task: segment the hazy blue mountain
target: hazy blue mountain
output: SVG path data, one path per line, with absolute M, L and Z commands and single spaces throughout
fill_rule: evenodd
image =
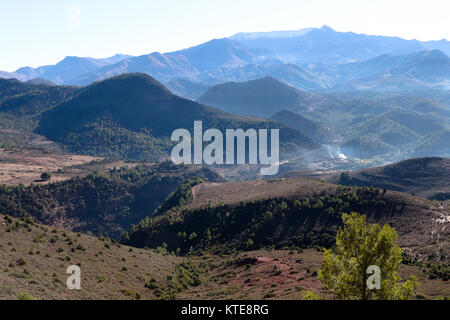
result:
M 110 64 L 113 64 L 130 56 L 123 55 L 119 54 L 117 55 L 103 59 L 87 58 L 83 58 L 72 56 L 68 56 L 55 65 L 44 66 L 36 68 L 26 67 L 21 68 L 15 71 L 16 74 L 22 75 L 24 80 L 29 80 L 35 78 L 40 78 L 51 81 L 56 84 L 62 84 L 69 83 L 71 80 L 79 75 L 96 70 Z
M 196 78 L 205 83 L 214 84 L 228 82 L 242 82 L 267 77 L 271 77 L 300 89 L 307 90 L 318 90 L 330 87 L 332 83 L 328 77 L 317 74 L 301 66 L 293 64 L 286 64 L 276 60 L 272 60 L 259 64 L 249 64 L 241 68 L 224 70 L 222 69 L 216 69 L 200 75 Z
M 426 137 L 417 144 L 412 153 L 412 156 L 441 156 L 450 157 L 450 130 L 443 130 L 434 133 Z
M 333 106 L 333 102 L 323 97 L 295 88 L 270 77 L 263 78 L 244 82 L 231 82 L 217 85 L 212 87 L 197 100 L 201 103 L 214 106 L 228 112 L 239 114 L 255 116 L 266 118 L 270 117 L 274 114 L 285 109 L 300 113 L 307 112 L 313 112 Z
M 443 52 L 439 50 L 432 50 L 430 51 L 424 51 L 408 55 L 407 59 L 400 65 L 390 70 L 390 74 L 399 74 L 414 79 L 431 82 L 448 81 L 450 80 L 450 58 Z
M 137 72 L 149 74 L 159 81 L 167 82 L 174 78 L 191 77 L 195 75 L 197 71 L 185 57 L 173 55 L 170 57 L 157 52 L 149 54 L 125 59 L 119 62 L 79 76 L 72 80 L 72 83 L 78 85 L 87 85 L 93 82 L 103 80 L 115 76 L 127 73 Z
M 56 85 L 52 82 L 51 81 L 39 78 L 34 78 L 32 79 L 24 82 L 27 84 L 32 85 L 43 85 L 50 86 L 54 86 Z
M 400 75 L 427 81 L 434 81 L 450 77 L 450 58 L 443 52 L 439 50 L 422 50 L 424 51 L 414 52 L 407 55 L 395 55 L 385 54 L 375 58 L 362 62 L 358 62 L 347 64 L 340 66 L 339 70 L 344 76 L 354 78 L 361 78 L 384 74 Z
M 165 54 L 169 57 L 178 56 L 184 56 L 191 64 L 195 68 L 201 72 L 207 70 L 218 68 L 236 68 L 244 66 L 252 62 L 256 59 L 256 55 L 242 43 L 226 38 L 222 39 L 215 39 L 194 47 Z
M 367 35 L 350 32 L 338 32 L 326 26 L 319 28 L 311 28 L 294 31 L 283 31 L 255 33 L 240 33 L 228 38 L 216 39 L 185 49 L 167 53 L 154 52 L 136 57 L 118 55 L 104 59 L 68 57 L 55 65 L 35 68 L 26 67 L 18 69 L 15 73 L 0 72 L 0 78 L 16 78 L 22 81 L 38 78 L 48 80 L 56 84 L 77 85 L 83 86 L 118 75 L 133 72 L 146 73 L 166 84 L 179 79 L 208 86 L 226 82 L 241 82 L 266 77 L 272 77 L 303 90 L 320 90 L 332 88 L 339 91 L 358 90 L 399 91 L 422 90 L 427 88 L 450 89 L 450 65 L 448 55 L 450 55 L 450 42 L 444 40 L 424 42 L 393 37 Z M 180 93 L 187 97 L 193 98 L 199 94 L 194 87 L 184 90 L 180 86 Z
M 257 58 L 246 47 L 238 42 L 228 39 L 215 39 L 200 45 L 190 48 L 165 54 L 155 52 L 148 55 L 144 55 L 123 60 L 119 62 L 82 75 L 73 80 L 73 84 L 84 85 L 100 80 L 125 73 L 136 72 L 147 73 L 159 81 L 166 83 L 179 78 L 186 78 L 195 81 L 197 76 L 202 72 L 213 70 L 218 68 L 227 70 L 232 69 L 239 68 L 252 62 Z
M 244 33 L 236 34 L 230 38 L 241 42 L 250 48 L 270 49 L 271 53 L 268 57 L 272 58 L 276 58 L 286 62 L 305 63 L 343 63 L 355 61 L 364 61 L 387 53 L 400 55 L 422 50 L 427 49 L 438 49 L 450 54 L 450 42 L 444 40 L 440 41 L 421 42 L 416 40 L 407 40 L 396 37 L 377 36 L 353 33 L 354 32 L 337 32 L 326 25 L 321 28 L 312 28 L 295 31 L 280 32 Z
M 285 109 L 273 115 L 271 119 L 279 122 L 287 126 L 297 130 L 302 133 L 321 143 L 328 143 L 339 139 L 339 136 L 335 133 L 329 128 L 303 116 L 297 113 Z
M 358 116 L 372 116 L 378 115 L 393 109 L 402 109 L 408 111 L 412 111 L 424 114 L 434 115 L 440 117 L 445 116 L 450 117 L 450 105 L 436 100 L 435 96 L 440 93 L 429 94 L 428 92 L 417 92 L 391 93 L 371 91 L 353 91 L 351 92 L 329 94 L 330 99 L 335 99 L 341 102 L 345 111 Z
M 26 81 L 27 79 L 27 77 L 21 74 L 16 73 L 12 72 L 0 71 L 0 78 L 3 79 L 16 79 L 22 81 Z
M 349 80 L 332 89 L 334 90 L 366 90 L 389 91 L 401 91 L 416 90 L 429 87 L 447 88 L 450 87 L 450 58 L 443 52 L 439 50 L 426 50 L 398 56 L 386 54 L 367 61 L 340 65 L 337 72 L 341 77 L 341 82 L 345 79 Z
M 416 79 L 409 78 L 402 75 L 383 74 L 364 78 L 351 80 L 343 84 L 338 85 L 329 90 L 336 91 L 357 91 L 361 90 L 366 91 L 395 92 L 401 92 L 419 90 L 429 87 L 429 84 L 423 81 Z
M 187 79 L 177 79 L 171 81 L 166 84 L 166 87 L 172 91 L 175 94 L 179 96 L 193 100 L 196 100 L 210 88 L 210 86 L 198 82 L 194 82 Z
M 394 147 L 384 142 L 378 138 L 369 136 L 360 136 L 353 138 L 349 139 L 341 145 L 340 150 L 347 156 L 355 157 L 360 158 L 370 158 L 379 155 L 384 155 L 391 152 L 395 151 Z
M 401 55 L 398 56 L 389 54 L 384 54 L 380 56 L 361 62 L 356 62 L 345 64 L 339 65 L 338 71 L 342 76 L 344 78 L 349 79 L 360 78 L 364 78 L 376 75 L 383 74 L 387 73 L 390 69 L 400 66 L 406 60 L 405 56 Z

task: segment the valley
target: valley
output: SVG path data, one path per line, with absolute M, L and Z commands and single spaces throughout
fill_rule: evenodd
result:
M 379 238 L 370 238 L 352 245 L 372 259 L 389 247 L 393 266 L 398 259 L 400 279 L 416 276 L 419 286 L 408 299 L 450 299 L 450 94 L 450 42 L 410 40 L 337 31 L 325 26 L 292 31 L 241 33 L 225 38 L 215 39 L 176 51 L 138 55 L 118 54 L 105 58 L 68 56 L 54 65 L 20 68 L 12 72 L 0 72 L 0 299 L 75 300 L 148 300 L 281 299 L 297 300 L 319 296 L 327 300 L 339 297 L 325 286 L 320 270 L 340 245 L 346 214 L 362 214 Z M 82 290 L 66 289 L 67 266 L 78 265 L 82 271 Z M 360 266 L 359 256 L 348 262 Z M 226 148 L 211 147 L 226 141 Z M 372 242 L 383 244 L 376 249 Z

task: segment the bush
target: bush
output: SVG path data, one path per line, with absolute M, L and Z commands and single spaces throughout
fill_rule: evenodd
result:
M 35 300 L 35 298 L 30 294 L 26 292 L 21 292 L 17 295 L 16 299 L 19 300 Z
M 46 181 L 50 180 L 52 176 L 51 175 L 51 174 L 47 172 L 43 172 L 40 177 L 41 177 L 42 180 Z

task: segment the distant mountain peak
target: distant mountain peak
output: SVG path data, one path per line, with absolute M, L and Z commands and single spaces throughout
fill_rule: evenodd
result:
M 334 32 L 336 31 L 327 25 L 324 25 L 319 29 L 323 31 L 329 31 Z
M 444 59 L 449 59 L 449 58 L 443 51 L 436 49 L 432 49 L 434 50 L 428 50 L 424 51 L 424 55 L 430 58 L 437 59 L 435 58 Z
M 280 31 L 258 32 L 249 32 L 237 33 L 230 38 L 238 41 L 243 40 L 259 39 L 268 38 L 292 38 L 299 37 L 305 35 L 311 31 L 315 29 L 313 28 L 304 28 L 302 29 L 290 31 Z
M 59 62 L 68 61 L 76 61 L 84 58 L 80 57 L 74 56 L 67 56 L 62 60 Z

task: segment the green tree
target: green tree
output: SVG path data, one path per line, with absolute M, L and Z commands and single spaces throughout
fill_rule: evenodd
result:
M 42 180 L 47 181 L 51 179 L 51 174 L 47 172 L 43 172 L 40 177 L 41 177 Z
M 27 292 L 21 292 L 17 295 L 16 299 L 19 300 L 35 300 L 35 299 L 32 295 Z
M 350 172 L 346 171 L 341 173 L 339 181 L 339 184 L 344 185 L 350 185 L 352 181 L 352 176 L 348 173 Z
M 273 220 L 273 213 L 269 211 L 266 211 L 264 214 L 264 221 L 268 222 L 269 221 Z
M 383 300 L 394 299 L 408 299 L 415 291 L 418 285 L 417 280 L 414 276 L 402 283 L 398 271 L 402 258 L 403 249 L 396 245 L 397 235 L 395 229 L 386 225 L 382 227 L 377 224 L 367 224 L 365 216 L 353 212 L 352 214 L 342 214 L 344 226 L 338 230 L 335 250 L 325 250 L 324 255 L 324 263 L 319 272 L 319 278 L 324 286 L 329 290 L 339 299 Z M 370 274 L 367 274 L 367 268 L 372 265 L 378 266 L 381 271 L 381 284 L 380 289 L 369 289 L 366 282 Z

